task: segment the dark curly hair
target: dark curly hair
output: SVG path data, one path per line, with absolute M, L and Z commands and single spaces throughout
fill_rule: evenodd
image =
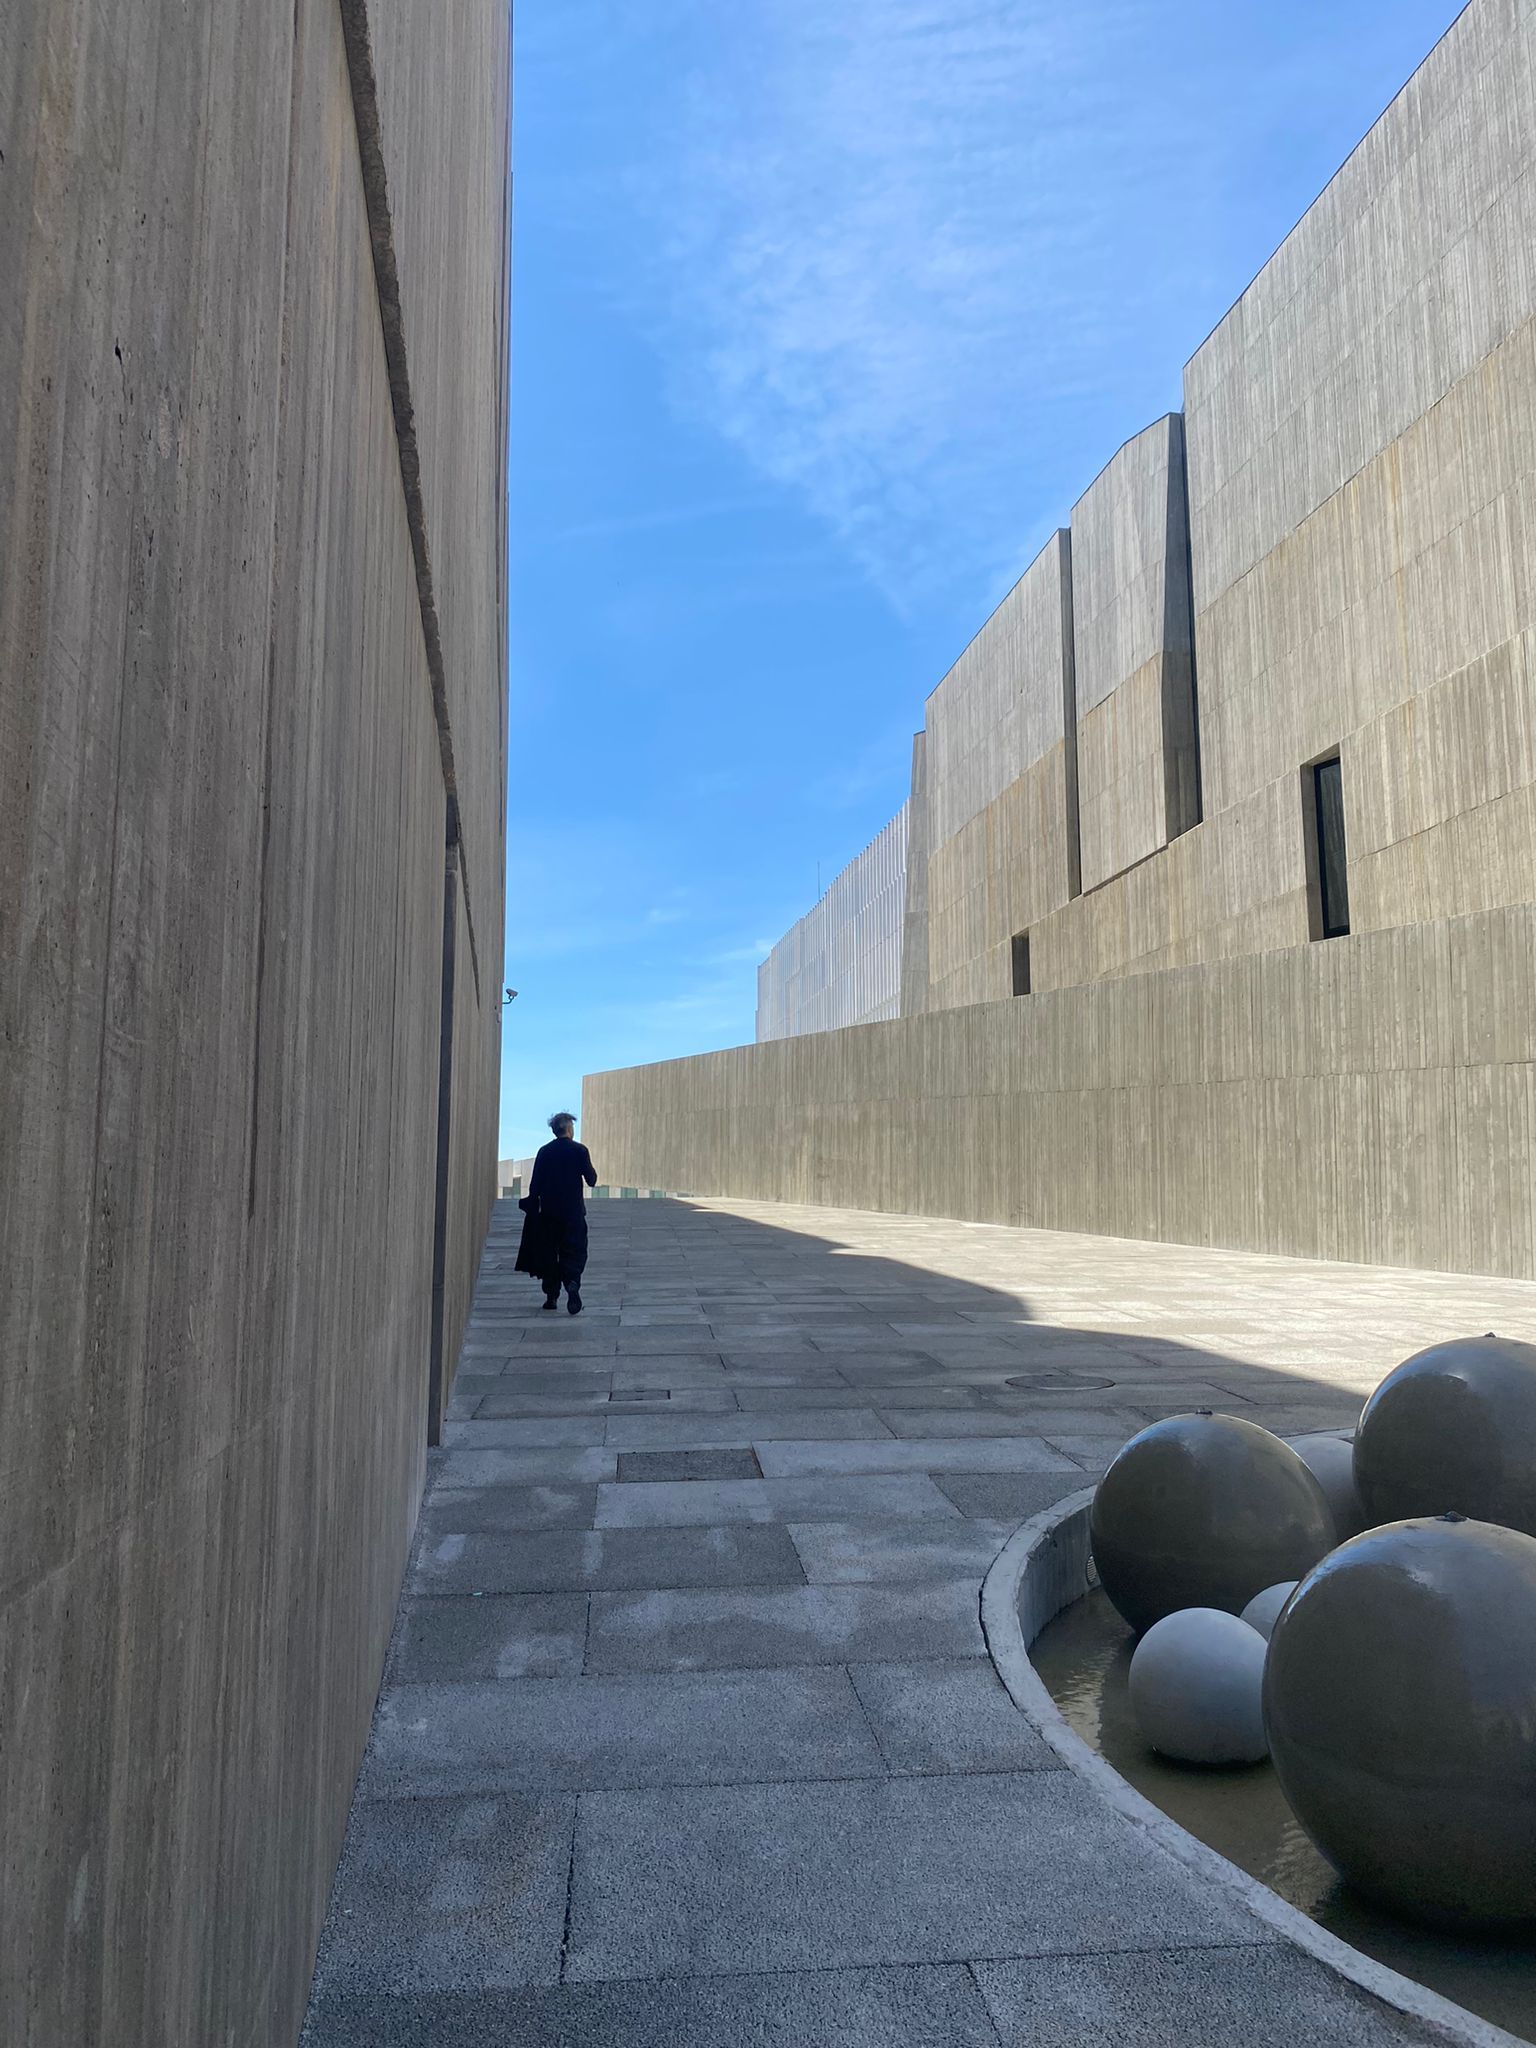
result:
M 576 1119 L 574 1115 L 568 1112 L 557 1112 L 548 1118 L 548 1126 L 556 1137 L 569 1133 L 574 1130 Z

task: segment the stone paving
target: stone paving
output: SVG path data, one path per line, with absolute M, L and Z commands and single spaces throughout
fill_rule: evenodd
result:
M 1431 2036 L 1333 1978 L 1122 1823 L 1032 1734 L 992 1672 L 979 1627 L 978 1586 L 1015 1525 L 1083 1484 L 1147 1420 L 1197 1406 L 1248 1415 L 1284 1432 L 1345 1425 L 1389 1367 L 1434 1338 L 1488 1329 L 1536 1338 L 1536 1286 L 905 1218 L 738 1202 L 594 1203 L 585 1315 L 542 1315 L 537 1287 L 512 1271 L 519 1212 L 497 1205 L 443 1450 L 431 1456 L 428 1494 L 315 1979 L 308 2048 L 665 2048 L 1147 2044 L 1423 2042 Z

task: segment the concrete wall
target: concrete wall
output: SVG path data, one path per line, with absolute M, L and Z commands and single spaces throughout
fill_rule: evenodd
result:
M 825 1168 L 847 1202 L 1038 1220 L 1069 1216 L 1081 1227 L 1524 1273 L 1532 1151 L 1525 1055 L 1465 1058 L 1443 1035 L 1398 1084 L 1391 1033 L 1428 1003 L 1458 1014 L 1473 970 L 1495 1034 L 1528 987 L 1527 923 L 1536 883 L 1536 3 L 1475 0 L 1185 369 L 1185 409 L 1127 443 L 1075 506 L 1071 520 L 932 696 L 914 765 L 912 827 L 924 884 L 909 894 L 902 977 L 903 1023 L 805 1052 L 783 1114 L 820 1087 L 856 1121 L 856 1151 Z M 641 1105 L 683 1113 L 664 1078 L 595 1081 L 589 1134 L 628 1179 L 709 1190 L 714 1139 L 700 1128 L 696 1160 Z M 940 1129 L 949 1104 L 974 1102 L 973 1063 L 995 1071 L 1003 1046 L 1044 1062 L 1065 1122 L 1051 1123 L 1026 1066 L 984 1113 L 1015 1151 L 1000 1158 L 990 1135 L 957 1181 L 914 1166 L 904 1088 Z M 1352 937 L 1313 944 L 1318 925 L 1305 798 L 1311 764 L 1336 751 L 1342 766 Z M 1147 1095 L 1133 1034 L 1099 1039 L 1108 1014 L 1191 1034 L 1175 1092 Z M 736 1132 L 737 1193 L 767 1193 L 825 1169 L 757 1158 L 750 1121 Z M 1012 936 L 1026 931 L 1032 994 L 1010 1023 L 989 1004 L 1009 991 Z M 1230 1107 L 1233 1031 L 1271 1109 Z M 766 1055 L 732 1079 L 752 1113 L 780 1087 Z M 1292 1045 L 1322 1034 L 1316 1089 L 1290 1090 Z M 1406 1144 L 1414 1164 L 1383 1198 L 1376 1155 Z M 1270 1156 L 1207 1171 L 1211 1145 L 1264 1144 Z M 1498 1189 L 1499 1206 L 1439 1178 Z M 1077 1176 L 1079 1130 L 1098 1163 Z M 1119 1187 L 1112 1160 L 1144 1162 Z M 1051 1039 L 1031 1015 L 1048 995 Z
M 785 935 L 758 969 L 757 1037 L 759 1041 L 894 1017 L 900 1009 L 902 939 L 905 915 L 909 806 L 905 805 L 861 854 L 839 873 L 817 904 Z
M 1536 1277 L 1536 911 L 1526 907 L 1159 973 L 589 1077 L 583 1113 L 607 1176 L 699 1193 L 848 1206 L 1329 1258 Z
M 1011 940 L 1078 892 L 1072 536 L 1056 533 L 926 702 L 924 826 L 927 846 L 927 988 L 906 1009 L 954 1006 L 1013 994 Z
M 493 1187 L 500 927 L 506 9 L 466 0 L 449 31 L 407 0 L 269 8 L 21 0 L 0 20 L 0 1086 L 0 1893 L 6 1900 L 0 2035 L 8 2044 L 283 2044 L 294 2040 L 422 1480 L 432 1340 L 446 861 L 461 877 L 455 956 L 475 927 L 479 968 L 456 979 L 442 1347 L 450 1362 Z

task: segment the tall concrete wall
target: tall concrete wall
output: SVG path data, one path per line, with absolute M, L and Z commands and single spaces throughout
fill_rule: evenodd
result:
M 858 1207 L 1335 1259 L 1536 1277 L 1536 910 L 1526 907 L 1153 974 L 588 1077 L 584 1124 L 609 1176 L 684 1192 Z
M 906 806 L 835 879 L 813 909 L 785 935 L 758 969 L 757 1037 L 759 1041 L 894 1017 L 900 1010 L 902 945 L 906 903 L 906 871 L 910 807 Z
M 926 709 L 927 990 L 904 1008 L 947 1007 L 1012 994 L 1011 940 L 1077 892 L 1077 795 L 1072 543 L 1068 532 L 1057 532 L 929 698 Z
M 262 2048 L 294 2040 L 420 1490 L 428 1416 L 436 1214 L 444 1210 L 442 1348 L 450 1366 L 492 1190 L 500 953 L 506 10 L 482 0 L 431 13 L 404 0 L 266 8 L 23 0 L 0 14 L 0 1203 L 0 1895 L 6 1900 L 0 2035 L 8 2044 Z M 446 1202 L 437 1202 L 446 862 L 459 878 Z M 479 971 L 461 971 L 472 915 Z
M 913 781 L 913 841 L 923 847 L 926 915 L 908 898 L 901 1027 L 840 1036 L 792 1070 L 806 1089 L 857 1108 L 858 1149 L 829 1170 L 845 1201 L 1040 1220 L 1069 1212 L 1082 1227 L 1521 1272 L 1533 1148 L 1526 1055 L 1465 1059 L 1447 1042 L 1411 1065 L 1438 1078 L 1411 1098 L 1392 1093 L 1396 1054 L 1371 1013 L 1463 1004 L 1457 972 L 1477 970 L 1495 1034 L 1529 985 L 1524 922 L 1536 897 L 1536 96 L 1536 3 L 1475 0 L 1186 368 L 1184 410 L 1134 438 L 1086 492 L 1060 535 L 930 699 Z M 1157 1030 L 1191 1029 L 1184 1071 L 1219 1092 L 1228 1033 L 1243 1032 L 1254 1076 L 1285 1079 L 1297 1034 L 1345 1033 L 1355 1053 L 1295 1109 L 1334 1164 L 1316 1165 L 1284 1117 L 1248 1110 L 1191 1146 L 1157 1105 L 1199 1099 L 1145 1095 L 1131 1038 L 1097 1042 L 1106 1003 L 1123 1001 Z M 971 1064 L 1006 1044 L 1047 1062 L 1067 1123 L 1043 1122 L 1036 1080 L 1019 1067 L 1016 1104 L 987 1107 L 1018 1153 L 956 1182 L 924 1177 L 910 1165 L 914 1127 L 886 1083 L 896 1061 L 918 1104 L 971 1103 Z M 626 1179 L 709 1189 L 716 1155 L 700 1126 L 696 1159 L 641 1109 L 669 1095 L 654 1076 L 598 1078 L 588 1135 Z M 1341 763 L 1351 937 L 1313 943 L 1320 930 L 1308 798 L 1312 765 L 1336 752 Z M 1495 1209 L 1408 1176 L 1417 1212 L 1386 1230 L 1346 1210 L 1378 1199 L 1371 1151 L 1404 1143 L 1451 1180 L 1480 1176 L 1510 1202 L 1512 1240 Z M 758 1132 L 736 1130 L 736 1193 L 807 1184 L 804 1171 L 754 1157 Z M 1234 1133 L 1276 1155 L 1211 1178 L 1199 1149 Z M 1027 937 L 1031 996 L 1010 1025 L 989 1004 L 1009 991 L 1013 937 Z M 1112 1185 L 1111 1157 L 1135 1158 L 1155 1131 L 1158 1184 Z M 752 1106 L 779 1087 L 767 1056 L 732 1082 Z M 1087 1181 L 1076 1176 L 1074 1118 L 1101 1148 Z M 1048 995 L 1059 1039 L 1041 1039 L 1029 1015 Z M 1064 632 L 1049 592 L 1065 575 L 1070 603 Z M 1078 1192 L 1059 1210 L 1044 1185 L 1059 1175 Z M 1102 985 L 1128 977 L 1148 988 L 1111 999 Z M 1402 955 L 1365 942 L 1400 932 Z

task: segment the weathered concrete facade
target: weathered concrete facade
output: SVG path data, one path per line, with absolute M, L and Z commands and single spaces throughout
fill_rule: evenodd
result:
M 906 899 L 909 806 L 905 807 L 835 879 L 813 909 L 786 934 L 758 969 L 757 1039 L 761 1041 L 892 1018 L 900 1014 L 903 933 Z
M 504 768 L 504 414 L 508 61 L 506 8 L 472 0 L 443 17 L 397 0 L 101 7 L 24 0 L 0 14 L 0 1262 L 0 1894 L 6 1899 L 0 2034 L 7 2044 L 267 2048 L 295 2038 L 422 1482 L 434 1364 L 450 1373 L 494 1187 Z
M 1498 1056 L 1467 1061 L 1443 1027 L 1465 998 L 1456 976 L 1476 963 L 1489 1009 L 1526 1000 L 1536 871 L 1536 47 L 1532 0 L 1475 0 L 1185 369 L 1185 408 L 1122 448 L 928 703 L 909 807 L 913 864 L 902 959 L 903 1027 L 804 1052 L 797 1082 L 894 1123 L 892 1068 L 938 1123 L 972 1113 L 968 1061 L 1042 1057 L 1071 1116 L 1042 1151 L 1034 1074 L 985 1095 L 1012 1165 L 955 1187 L 927 1184 L 893 1135 L 905 1190 L 863 1149 L 828 1199 L 1040 1221 L 1056 1201 L 1084 1228 L 1529 1274 L 1528 1197 L 1536 1106 L 1518 1020 L 1490 1016 Z M 1291 1076 L 1299 1034 L 1312 1075 L 1332 1078 L 1324 1160 L 1257 1114 L 1220 1127 L 1282 1148 L 1247 1179 L 1207 1173 L 1170 1124 L 1141 1182 L 1134 1167 L 1146 1131 L 1163 1129 L 1127 1039 L 1121 1069 L 1101 1056 L 1102 983 L 1137 976 L 1148 1029 L 1191 1031 L 1176 1083 L 1228 1103 L 1212 1047 L 1246 1031 L 1251 1076 Z M 588 1131 L 623 1177 L 750 1196 L 779 1190 L 787 1168 L 735 1134 L 730 1186 L 717 1179 L 712 1152 L 674 1157 L 660 1070 L 593 1083 Z M 1513 1190 L 1513 1234 L 1439 1222 L 1443 1196 L 1403 1209 L 1386 1233 L 1349 1207 L 1372 1202 L 1372 1148 L 1411 1141 L 1414 1170 Z M 1344 828 L 1336 873 L 1323 877 L 1316 766 L 1333 759 Z M 1374 1013 L 1428 1006 L 1440 1036 L 1402 1061 Z M 1326 881 L 1348 897 L 1347 935 L 1321 940 Z M 1106 1148 L 1075 1196 L 1079 1124 Z M 763 1057 L 762 1077 L 731 1069 L 743 1109 L 780 1070 Z M 1234 1010 L 1221 962 L 1249 973 L 1255 1007 Z M 1391 1075 L 1441 1076 L 1412 1112 Z M 690 1062 L 677 1068 L 677 1116 L 704 1084 Z M 1059 1041 L 1031 1014 L 1049 993 Z M 950 1037 L 932 1014 L 968 1008 Z M 1051 1196 L 1032 1180 L 1060 1174 L 1069 1192 Z M 1374 1046 L 1365 1066 L 1331 1046 Z

